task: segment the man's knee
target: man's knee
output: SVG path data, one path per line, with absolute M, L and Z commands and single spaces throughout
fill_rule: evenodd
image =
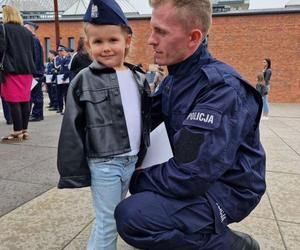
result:
M 116 220 L 117 228 L 119 234 L 123 237 L 129 237 L 140 233 L 148 230 L 153 221 L 158 219 L 154 217 L 154 214 L 161 214 L 157 208 L 158 205 L 155 199 L 155 195 L 150 192 L 143 192 L 141 193 L 135 194 L 120 202 L 118 206 L 116 207 L 114 215 Z
M 131 204 L 133 203 L 130 198 L 128 198 L 120 202 L 117 206 L 114 213 L 115 218 L 118 232 L 123 238 L 123 236 L 128 234 L 129 232 L 129 228 L 131 228 L 130 223 L 135 219 L 134 215 L 135 211 L 135 208 L 137 204 Z

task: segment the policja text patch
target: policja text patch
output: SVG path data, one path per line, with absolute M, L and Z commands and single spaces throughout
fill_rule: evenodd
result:
M 196 109 L 189 113 L 189 114 L 185 120 L 184 119 L 183 125 L 193 126 L 198 127 L 205 129 L 211 130 L 216 128 L 219 127 L 221 121 L 222 115 L 218 112 L 214 110 L 208 109 Z

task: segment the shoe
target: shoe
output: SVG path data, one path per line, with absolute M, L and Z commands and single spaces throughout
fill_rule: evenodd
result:
M 8 125 L 12 125 L 14 123 L 11 121 L 6 121 L 7 126 Z
M 258 242 L 249 235 L 244 233 L 232 230 L 231 231 L 231 245 L 230 249 L 233 250 L 260 250 L 260 246 L 259 246 Z
M 29 121 L 32 122 L 36 122 L 44 120 L 44 118 L 42 117 L 38 118 L 36 117 L 33 117 L 29 118 Z
M 56 113 L 62 113 L 62 110 L 57 110 Z
M 8 135 L 1 138 L 1 143 L 18 143 L 23 141 L 23 133 L 21 132 L 17 132 L 19 133 L 13 133 Z
M 28 140 L 29 138 L 29 134 L 27 130 L 22 130 L 23 140 Z

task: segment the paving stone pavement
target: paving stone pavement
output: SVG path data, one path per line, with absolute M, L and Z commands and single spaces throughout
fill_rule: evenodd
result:
M 29 123 L 30 139 L 20 144 L 0 145 L 0 250 L 81 250 L 85 249 L 86 243 L 94 216 L 91 205 L 91 197 L 89 189 L 59 190 L 56 187 L 58 176 L 56 169 L 56 154 L 58 137 L 62 116 L 53 112 L 45 111 L 45 121 Z M 269 120 L 261 121 L 261 139 L 267 153 L 267 191 L 258 207 L 242 222 L 231 225 L 232 228 L 249 233 L 259 241 L 262 250 L 300 250 L 300 244 L 300 104 L 271 104 L 271 116 Z M 1 108 L 0 110 L 0 136 L 9 134 L 11 127 L 5 124 Z M 118 243 L 118 250 L 134 250 L 120 239 Z

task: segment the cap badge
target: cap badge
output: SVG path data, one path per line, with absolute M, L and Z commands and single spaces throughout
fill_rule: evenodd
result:
M 98 18 L 99 17 L 98 12 L 98 6 L 93 4 L 92 6 L 91 13 L 91 17 L 94 18 Z

